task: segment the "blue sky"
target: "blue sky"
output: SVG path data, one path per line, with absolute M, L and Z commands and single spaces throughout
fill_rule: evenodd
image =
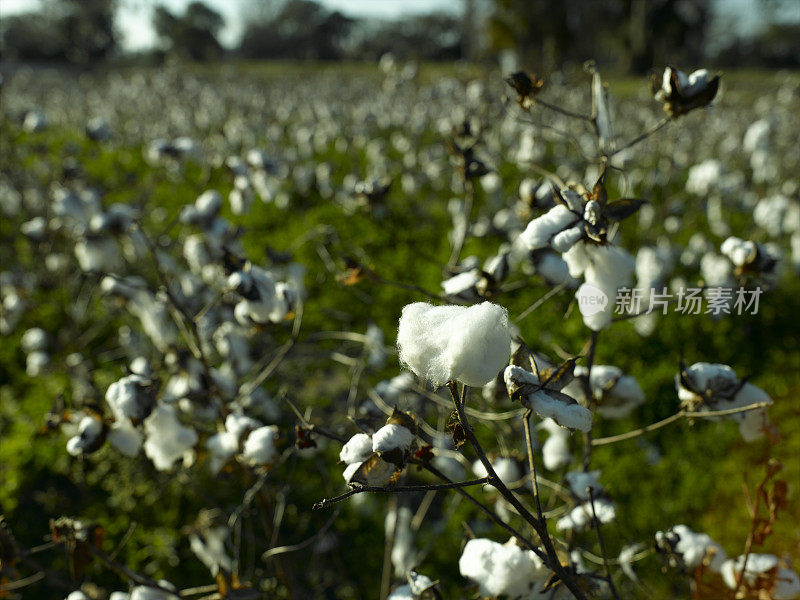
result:
M 462 0 L 319 0 L 323 5 L 349 15 L 391 18 L 440 10 L 456 12 L 462 9 Z M 118 27 L 122 36 L 122 45 L 125 49 L 133 50 L 151 47 L 156 40 L 150 24 L 152 7 L 161 3 L 176 12 L 181 12 L 190 0 L 121 0 L 121 8 L 118 14 Z M 242 30 L 242 13 L 254 5 L 269 0 L 205 0 L 207 4 L 219 11 L 225 17 L 226 26 L 221 35 L 223 44 L 231 46 L 235 44 Z M 759 28 L 762 23 L 754 0 L 716 0 L 717 8 L 721 15 L 732 17 L 739 33 L 750 33 Z M 0 16 L 33 10 L 40 4 L 40 0 L 0 0 Z M 800 21 L 800 0 L 788 0 L 784 5 L 785 9 L 783 17 L 792 21 Z

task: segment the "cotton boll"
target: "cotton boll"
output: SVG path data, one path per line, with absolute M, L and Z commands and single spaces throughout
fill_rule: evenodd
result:
M 404 584 L 394 589 L 387 598 L 387 600 L 416 600 L 416 595 L 412 591 L 410 585 Z
M 521 400 L 541 417 L 550 418 L 562 426 L 589 432 L 592 422 L 592 412 L 580 405 L 572 399 L 553 390 L 550 394 L 546 388 L 525 395 Z M 504 379 L 509 393 L 513 393 L 522 386 L 527 385 L 537 386 L 541 384 L 534 374 L 515 365 L 509 365 L 504 372 Z
M 349 483 L 362 464 L 362 462 L 355 462 L 347 465 L 343 472 L 343 476 L 346 482 Z
M 635 267 L 635 261 L 626 251 L 618 247 L 609 245 L 604 246 L 590 245 L 586 249 L 589 259 L 584 274 L 585 282 L 601 290 L 609 300 L 605 309 L 590 315 L 583 315 L 584 324 L 594 331 L 599 331 L 610 326 L 618 289 L 628 284 Z
M 517 481 L 521 478 L 520 470 L 517 464 L 513 459 L 505 457 L 499 457 L 490 461 L 493 468 L 498 477 L 504 484 L 509 485 Z M 476 477 L 481 478 L 487 477 L 488 473 L 484 465 L 480 460 L 476 460 L 472 465 L 472 469 Z
M 224 465 L 238 452 L 239 446 L 239 438 L 233 434 L 228 432 L 220 432 L 209 437 L 206 443 L 206 447 L 209 452 L 210 456 L 209 468 L 213 474 L 217 474 Z
M 460 573 L 478 584 L 480 593 L 484 596 L 532 597 L 536 594 L 549 576 L 551 572 L 543 567 L 541 561 L 532 551 L 519 548 L 512 539 L 507 544 L 500 544 L 487 539 L 477 538 L 468 541 L 459 560 L 459 569 Z
M 552 240 L 552 247 L 556 252 L 563 253 L 567 251 L 583 237 L 584 231 L 583 226 L 575 226 L 562 231 L 554 236 Z
M 96 443 L 98 442 L 103 431 L 103 423 L 97 418 L 93 416 L 85 416 L 79 422 L 76 435 L 67 441 L 67 450 L 70 455 L 77 456 L 88 453 L 96 449 Z
M 130 600 L 130 596 L 127 592 L 115 591 L 110 594 L 108 600 Z
M 380 453 L 387 452 L 398 449 L 403 451 L 407 451 L 415 441 L 415 435 L 407 428 L 397 424 L 391 423 L 384 426 L 374 433 L 372 439 L 372 451 Z
M 225 547 L 225 542 L 231 531 L 225 526 L 217 526 L 203 531 L 202 534 L 193 533 L 189 535 L 190 548 L 200 560 L 210 571 L 215 577 L 221 568 L 230 573 L 232 562 L 231 558 L 227 555 Z
M 605 499 L 600 498 L 593 501 L 594 513 L 591 500 L 584 503 L 576 507 L 566 516 L 559 519 L 556 524 L 556 529 L 560 531 L 567 530 L 580 531 L 586 528 L 591 522 L 595 514 L 600 523 L 605 523 L 615 520 L 615 508 L 612 503 Z
M 225 428 L 227 432 L 234 436 L 237 440 L 241 440 L 244 434 L 249 431 L 260 428 L 263 425 L 258 421 L 250 417 L 239 413 L 233 412 L 228 414 L 225 420 Z
M 570 227 L 578 221 L 579 217 L 563 205 L 557 205 L 551 209 L 545 214 L 530 222 L 524 231 L 520 234 L 519 239 L 526 245 L 529 250 L 534 250 L 548 246 L 552 238 L 560 232 Z
M 88 596 L 84 592 L 77 590 L 72 592 L 67 596 L 65 600 L 90 600 Z
M 656 547 L 660 550 L 678 556 L 688 571 L 692 572 L 702 564 L 707 565 L 712 572 L 720 573 L 727 558 L 723 548 L 706 534 L 695 532 L 685 525 L 680 524 L 664 532 L 659 531 L 655 535 Z
M 568 265 L 566 261 L 555 253 L 551 252 L 546 252 L 537 259 L 535 264 L 536 272 L 542 276 L 550 285 L 559 285 L 568 282 L 571 278 Z
M 737 579 L 747 561 L 744 570 L 744 580 L 751 586 L 755 584 L 758 577 L 764 575 L 769 571 L 778 567 L 779 563 L 778 557 L 770 554 L 751 553 L 747 555 L 741 555 L 735 560 L 731 559 L 724 562 L 721 567 L 720 572 L 725 583 L 730 589 L 735 589 L 737 585 Z
M 36 327 L 27 330 L 21 337 L 20 345 L 24 352 L 29 353 L 37 351 L 45 351 L 48 345 L 48 336 L 47 332 L 40 328 Z
M 279 456 L 274 442 L 280 433 L 276 425 L 262 427 L 251 432 L 245 442 L 242 457 L 247 464 L 254 465 L 266 465 L 272 463 Z
M 571 491 L 579 500 L 590 500 L 587 488 L 592 488 L 594 496 L 603 490 L 599 482 L 600 470 L 588 471 L 573 471 L 566 473 L 565 477 Z
M 137 586 L 132 589 L 130 596 L 130 600 L 177 600 L 178 596 L 174 594 L 170 593 L 163 589 L 146 586 Z
M 479 298 L 477 287 L 482 278 L 481 272 L 477 269 L 473 269 L 456 275 L 442 282 L 441 286 L 447 296 L 464 300 L 469 301 Z
M 785 568 L 779 568 L 776 575 L 775 584 L 772 595 L 773 600 L 797 600 L 800 596 L 800 578 L 793 570 Z
M 148 392 L 149 381 L 140 375 L 132 374 L 112 383 L 107 390 L 105 398 L 116 419 L 120 421 L 128 419 L 143 420 L 149 413 L 153 396 Z
M 119 421 L 113 424 L 110 429 L 107 438 L 108 442 L 122 454 L 129 457 L 133 457 L 137 456 L 141 448 L 143 441 L 143 435 L 128 420 L 123 421 Z
M 362 433 L 358 433 L 353 436 L 350 439 L 342 448 L 339 455 L 340 461 L 348 465 L 355 463 L 360 463 L 367 459 L 373 452 L 373 442 L 369 435 Z
M 549 435 L 542 448 L 542 455 L 545 468 L 551 471 L 556 471 L 571 463 L 573 459 L 569 446 L 569 431 L 563 428 L 551 419 L 545 419 L 540 426 L 547 431 Z
M 428 577 L 422 574 L 417 573 L 413 571 L 409 571 L 407 576 L 412 593 L 418 596 L 422 594 L 434 585 L 433 581 Z
M 479 387 L 491 380 L 508 363 L 511 339 L 506 309 L 488 302 L 470 307 L 446 306 L 435 307 L 426 303 L 414 303 L 404 307 L 400 320 L 397 339 L 401 363 L 420 377 L 427 379 L 436 387 L 457 379 L 466 385 Z
M 728 237 L 722 244 L 720 248 L 722 254 L 728 257 L 734 265 L 740 267 L 750 262 L 754 259 L 757 252 L 757 248 L 755 243 L 751 241 L 746 241 L 736 237 Z
M 144 445 L 145 454 L 152 460 L 156 469 L 164 471 L 172 468 L 173 464 L 197 443 L 197 432 L 181 425 L 174 407 L 166 404 L 159 404 L 144 421 L 144 426 L 146 438 Z

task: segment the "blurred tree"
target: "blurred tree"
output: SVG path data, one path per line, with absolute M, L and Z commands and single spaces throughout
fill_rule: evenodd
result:
M 604 2 L 582 2 L 578 0 L 495 0 L 494 9 L 488 21 L 489 37 L 494 50 L 513 49 L 523 62 L 553 68 L 567 61 L 583 61 L 593 58 L 602 64 L 614 64 L 620 69 L 642 72 L 656 64 L 671 62 L 696 64 L 702 57 L 707 29 L 711 16 L 711 0 L 699 0 L 690 3 L 682 0 L 608 0 Z
M 194 1 L 188 5 L 182 16 L 175 15 L 162 5 L 154 9 L 152 22 L 156 33 L 165 45 L 166 50 L 197 61 L 203 61 L 219 58 L 223 52 L 222 47 L 218 40 L 218 35 L 224 24 L 224 19 L 220 14 L 200 1 Z
M 338 59 L 344 56 L 345 39 L 354 21 L 337 11 L 332 12 L 310 0 L 289 0 L 281 3 L 278 8 L 273 5 L 270 10 L 261 9 L 256 13 L 257 18 L 250 20 L 244 32 L 239 51 L 245 56 L 251 58 L 288 58 L 326 60 Z
M 48 0 L 42 4 L 40 12 L 25 13 L 5 18 L 0 26 L 3 57 L 25 60 L 64 60 L 78 64 L 89 64 L 110 56 L 117 49 L 117 38 L 114 26 L 114 16 L 117 6 L 116 0 Z

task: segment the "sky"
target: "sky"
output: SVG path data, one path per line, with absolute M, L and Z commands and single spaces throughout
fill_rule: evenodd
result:
M 459 12 L 463 5 L 462 0 L 317 0 L 331 10 L 337 10 L 349 16 L 384 18 L 391 19 L 409 15 L 441 10 Z M 121 45 L 126 50 L 138 50 L 152 47 L 156 40 L 150 21 L 153 6 L 162 4 L 172 11 L 180 13 L 191 0 L 121 0 L 121 7 L 117 17 L 117 25 L 122 36 Z M 222 14 L 227 24 L 220 37 L 223 44 L 230 47 L 236 45 L 243 27 L 242 13 L 247 7 L 259 2 L 266 2 L 270 0 L 204 0 L 207 4 Z M 754 33 L 763 23 L 753 0 L 715 0 L 720 14 L 731 17 L 738 34 Z M 7 15 L 34 10 L 40 5 L 40 0 L 0 0 L 0 18 Z M 800 0 L 787 0 L 783 18 L 792 21 L 800 21 Z

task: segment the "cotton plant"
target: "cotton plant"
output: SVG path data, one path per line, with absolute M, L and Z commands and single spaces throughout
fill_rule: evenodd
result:
M 707 69 L 696 70 L 688 75 L 672 66 L 667 66 L 664 71 L 660 82 L 655 75 L 651 81 L 651 89 L 656 100 L 663 103 L 664 111 L 671 117 L 677 117 L 697 108 L 706 106 L 711 103 L 717 94 L 720 78 L 718 74 L 712 77 Z
M 675 377 L 675 384 L 682 407 L 691 413 L 704 410 L 717 411 L 733 410 L 755 405 L 763 405 L 744 412 L 736 412 L 718 417 L 712 415 L 707 418 L 732 420 L 739 423 L 740 434 L 745 441 L 752 442 L 771 432 L 772 428 L 765 409 L 774 402 L 766 392 L 736 375 L 735 371 L 728 365 L 702 362 L 698 362 L 688 367 L 682 364 L 679 372 Z
M 645 395 L 635 378 L 626 374 L 619 367 L 608 365 L 593 365 L 590 374 L 587 368 L 581 365 L 576 365 L 574 372 L 575 378 L 563 388 L 564 392 L 588 405 L 592 404 L 596 412 L 606 419 L 619 419 L 628 417 L 635 408 L 645 402 Z M 586 397 L 587 384 L 591 392 L 590 398 Z

